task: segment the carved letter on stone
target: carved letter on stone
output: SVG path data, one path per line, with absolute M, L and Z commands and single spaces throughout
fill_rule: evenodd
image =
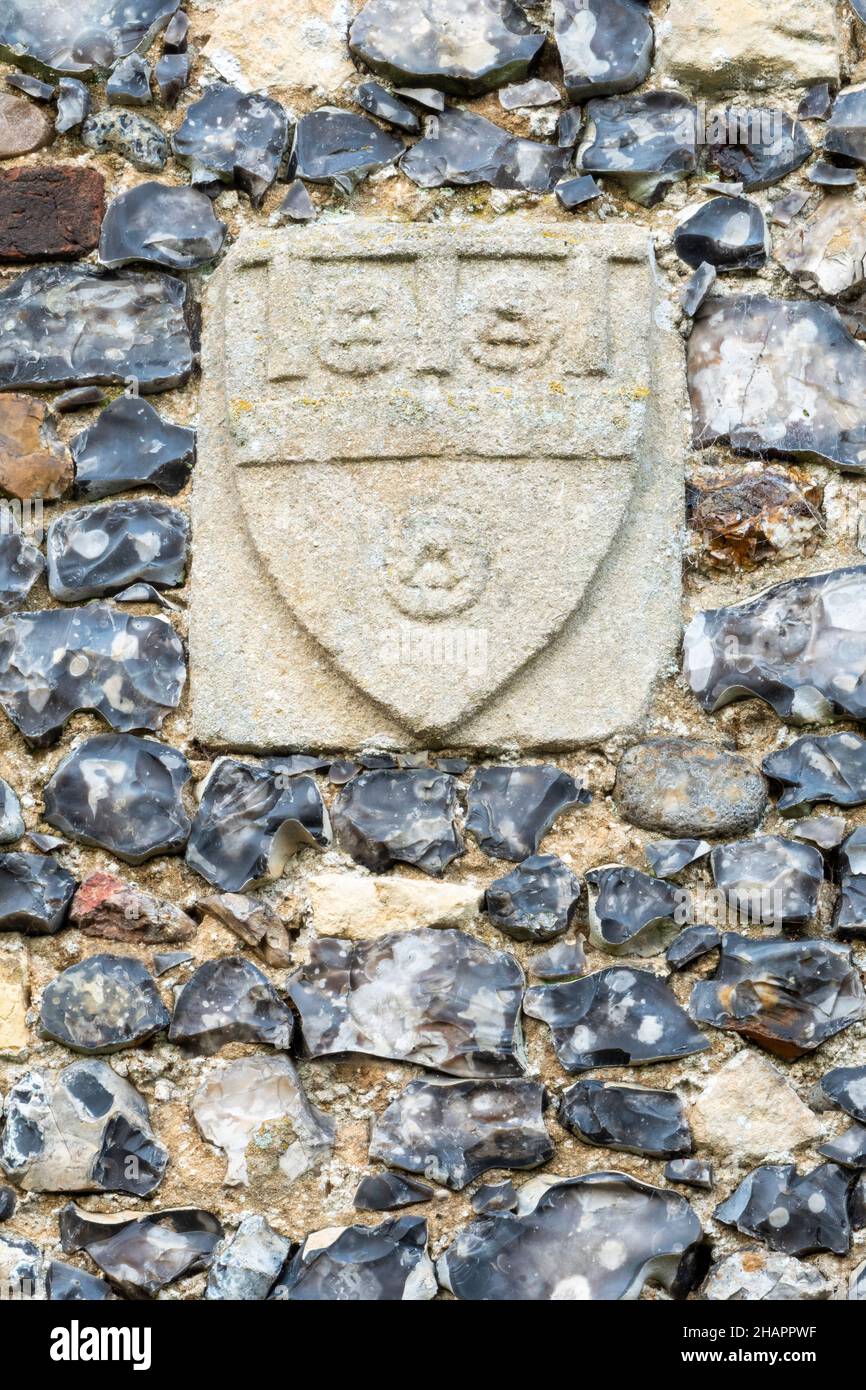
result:
M 403 747 L 567 747 L 607 736 L 639 719 L 659 669 L 672 653 L 679 631 L 679 533 L 685 432 L 682 349 L 658 307 L 646 233 L 638 228 L 533 226 L 463 230 L 354 222 L 242 237 L 213 279 L 205 349 L 203 414 L 194 503 L 197 540 L 191 641 L 196 735 L 211 745 L 253 749 L 304 747 L 352 748 L 376 738 Z

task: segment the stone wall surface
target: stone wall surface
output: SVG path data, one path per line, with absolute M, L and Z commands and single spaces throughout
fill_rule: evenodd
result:
M 865 244 L 866 19 L 849 0 L 605 0 L 189 0 L 188 27 L 173 0 L 87 1 L 61 20 L 40 0 L 16 0 L 0 18 L 0 488 L 7 505 L 0 549 L 0 1296 L 24 1277 L 39 1297 L 247 1298 L 853 1299 L 866 1297 L 866 871 L 866 406 Z M 493 1258 L 500 1223 L 518 1223 L 519 1259 Z

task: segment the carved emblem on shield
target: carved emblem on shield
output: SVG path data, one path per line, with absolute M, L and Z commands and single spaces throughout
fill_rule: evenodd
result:
M 658 310 L 646 239 L 642 230 L 531 224 L 463 230 L 352 222 L 243 238 L 214 278 L 203 374 L 204 406 L 195 494 L 198 558 L 194 575 L 192 650 L 196 731 L 210 743 L 258 748 L 351 747 L 379 738 L 399 746 L 562 747 L 596 739 L 635 721 L 677 636 L 684 420 L 681 348 Z

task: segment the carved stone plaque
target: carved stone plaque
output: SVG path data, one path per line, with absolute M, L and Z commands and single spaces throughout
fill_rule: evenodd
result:
M 657 299 L 647 233 L 644 229 L 521 223 L 460 229 L 351 221 L 242 237 L 213 279 L 203 369 L 203 413 L 194 490 L 195 560 L 191 636 L 195 733 L 207 744 L 251 749 L 354 748 L 375 740 L 402 747 L 564 748 L 604 737 L 639 720 L 653 682 L 679 635 L 679 542 L 686 421 L 681 344 Z

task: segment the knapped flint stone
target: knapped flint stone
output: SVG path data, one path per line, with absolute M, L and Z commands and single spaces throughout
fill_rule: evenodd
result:
M 651 91 L 637 96 L 600 98 L 587 103 L 587 128 L 577 156 L 578 167 L 585 172 L 609 177 L 623 183 L 626 193 L 635 201 L 651 206 L 658 202 L 675 182 L 695 172 L 697 167 L 696 137 L 697 129 L 696 108 L 683 96 L 675 92 Z
M 787 227 L 810 200 L 811 194 L 809 190 L 795 189 L 786 194 L 773 204 L 769 221 L 776 225 Z
M 524 766 L 486 766 L 478 769 L 468 790 L 466 828 L 473 833 L 481 849 L 490 857 L 520 861 L 537 853 L 540 842 L 557 817 L 565 811 L 588 803 L 590 796 L 570 775 L 551 765 L 540 764 Z
M 670 878 L 707 856 L 711 850 L 710 844 L 703 839 L 684 838 L 678 839 L 662 840 L 646 845 L 645 855 L 654 876 L 658 878 Z
M 101 388 L 94 386 L 73 388 L 60 394 L 52 403 L 53 410 L 58 414 L 64 414 L 92 406 L 101 406 L 106 402 L 107 396 Z
M 56 91 L 57 114 L 55 120 L 55 129 L 58 134 L 65 133 L 81 126 L 90 112 L 91 106 L 90 90 L 82 81 L 72 77 L 64 77 L 59 80 Z
M 57 849 L 68 848 L 68 842 L 59 837 L 37 832 L 29 832 L 27 836 L 28 841 L 38 850 L 41 855 L 51 853 Z
M 194 961 L 194 955 L 188 951 L 176 951 L 172 952 L 158 952 L 153 955 L 151 964 L 155 976 L 161 976 L 168 973 L 182 965 L 187 965 Z
M 681 1158 L 672 1160 L 666 1164 L 664 1171 L 664 1177 L 669 1181 L 677 1182 L 684 1185 L 696 1187 L 703 1190 L 711 1190 L 714 1185 L 714 1176 L 712 1166 L 708 1163 L 702 1160 L 691 1158 Z
M 465 852 L 464 843 L 456 827 L 457 798 L 455 779 L 448 774 L 416 769 L 399 770 L 373 769 L 353 777 L 338 794 L 331 806 L 335 841 L 357 862 L 374 872 L 382 872 L 397 862 L 407 863 L 432 875 L 441 875 L 450 863 Z
M 541 985 L 527 989 L 523 1006 L 526 1014 L 549 1024 L 557 1057 L 567 1072 L 578 1072 L 609 1065 L 635 1065 L 677 1058 L 706 1050 L 710 1042 L 695 1027 L 667 984 L 654 974 L 625 967 L 610 967 L 571 982 Z
M 79 710 L 91 710 L 101 715 L 107 724 L 121 731 L 140 729 L 158 730 L 167 714 L 178 705 L 187 676 L 183 644 L 166 618 L 126 614 L 105 603 L 80 608 L 33 610 L 0 618 L 0 705 L 31 746 L 46 746 L 56 741 L 68 719 Z
M 313 221 L 317 215 L 317 210 L 302 180 L 296 179 L 290 183 L 287 193 L 277 209 L 278 220 L 302 223 Z
M 403 141 L 387 132 L 367 117 L 334 107 L 323 107 L 301 117 L 295 127 L 287 171 L 288 179 L 300 178 L 314 183 L 333 183 L 342 193 L 349 194 L 366 177 L 398 159 L 405 149 Z
M 168 158 L 169 144 L 167 136 L 153 120 L 134 111 L 118 108 L 105 108 L 100 111 L 86 116 L 79 135 L 83 144 L 97 153 L 110 153 L 119 155 L 141 172 L 156 173 L 163 171 Z
M 162 39 L 164 53 L 183 53 L 187 51 L 188 45 L 188 35 L 190 24 L 187 14 L 182 10 L 178 10 L 172 17 L 164 31 Z
M 11 1234 L 5 1235 L 0 1234 L 0 1287 L 4 1292 L 4 1301 L 13 1298 L 45 1300 L 43 1255 L 34 1243 L 24 1238 Z
M 0 778 L 0 845 L 7 844 L 19 839 L 25 833 L 25 828 L 18 797 L 12 788 L 4 779 Z
M 557 125 L 557 142 L 560 146 L 571 148 L 577 145 L 583 127 L 584 111 L 581 106 L 573 106 L 568 108 L 560 115 Z
M 674 940 L 668 948 L 666 954 L 667 965 L 673 970 L 680 970 L 721 946 L 721 936 L 717 929 L 712 925 L 700 924 L 685 928 Z
M 60 1211 L 59 1223 L 62 1248 L 66 1254 L 84 1249 L 116 1288 L 131 1298 L 152 1298 L 163 1288 L 186 1275 L 208 1268 L 215 1248 L 223 1235 L 222 1225 L 210 1212 L 195 1208 L 168 1209 L 141 1214 L 134 1212 L 100 1214 L 80 1209 L 72 1202 Z
M 140 961 L 130 957 L 98 954 L 77 963 L 54 978 L 43 990 L 39 1027 L 41 1036 L 87 1054 L 108 1054 L 140 1043 L 167 1027 L 170 1018 L 152 978 Z
M 60 1261 L 51 1261 L 46 1276 L 46 1293 L 49 1301 L 116 1301 L 117 1297 L 112 1291 L 110 1285 L 104 1280 L 68 1263 Z
M 715 267 L 704 261 L 684 285 L 680 293 L 680 301 L 684 312 L 689 318 L 694 318 L 707 298 L 717 279 L 717 272 Z
M 269 981 L 255 965 L 240 957 L 226 957 L 207 961 L 194 972 L 177 997 L 168 1036 L 170 1041 L 193 1047 L 200 1053 L 211 1054 L 230 1042 L 262 1042 L 286 1051 L 292 1039 L 294 1024 L 293 1016 Z
M 768 803 L 768 789 L 763 777 L 746 758 L 695 739 L 665 738 L 634 745 L 620 759 L 613 795 L 621 817 L 633 824 L 677 836 L 727 836 L 750 830 L 761 820 Z
M 856 168 L 841 167 L 826 160 L 816 160 L 807 172 L 807 178 L 811 184 L 830 189 L 846 188 L 855 186 L 858 181 Z M 841 263 L 840 272 L 842 276 L 850 274 L 850 265 L 846 264 L 848 257 L 843 257 Z M 803 278 L 802 283 L 806 284 L 807 280 Z
M 186 53 L 165 53 L 158 61 L 155 68 L 154 75 L 162 104 L 170 108 L 174 107 L 189 81 L 191 62 L 190 55 Z
M 358 1186 L 353 1199 L 353 1205 L 356 1210 L 373 1211 L 389 1211 L 432 1200 L 435 1191 L 425 1184 L 402 1174 L 385 1171 L 380 1173 L 365 1174 Z
M 516 1215 L 504 1214 L 481 1218 L 463 1230 L 438 1262 L 439 1281 L 459 1299 L 475 1301 L 637 1300 L 647 1280 L 661 1285 L 675 1297 L 684 1297 L 693 1281 L 695 1256 L 703 1237 L 700 1221 L 684 1197 L 667 1190 L 652 1187 L 619 1172 L 594 1172 L 584 1176 L 557 1180 L 540 1177 L 523 1185 Z
M 838 935 L 859 936 L 866 935 L 866 852 L 866 827 L 860 826 L 844 840 L 839 853 L 839 872 L 840 892 L 836 904 L 833 922 L 833 931 Z
M 334 1227 L 310 1234 L 287 1264 L 270 1296 L 273 1301 L 428 1301 L 438 1292 L 434 1268 L 427 1251 L 427 1223 L 422 1217 L 402 1215 L 375 1226 Z
M 8 159 L 31 153 L 51 143 L 54 137 L 54 130 L 50 117 L 38 107 L 23 99 L 4 92 L 0 95 L 0 159 Z
M 571 101 L 581 102 L 589 98 L 629 91 L 642 83 L 649 74 L 652 60 L 654 37 L 646 6 L 634 0 L 553 0 L 554 35 L 562 64 L 566 89 Z
M 707 262 L 719 270 L 758 269 L 766 262 L 769 246 L 769 236 L 761 209 L 748 199 L 737 197 L 718 197 L 688 210 L 679 222 L 674 235 L 674 248 L 679 258 L 694 269 Z
M 529 972 L 534 978 L 546 981 L 553 981 L 573 979 L 583 974 L 587 970 L 587 965 L 582 938 L 578 937 L 571 941 L 558 941 L 546 951 L 533 955 L 529 962 Z
M 809 89 L 800 101 L 797 114 L 799 119 L 825 120 L 829 115 L 832 105 L 832 100 L 829 84 L 825 82 L 817 84 Z
M 470 1200 L 473 1211 L 477 1214 L 482 1215 L 515 1211 L 518 1205 L 519 1197 L 517 1190 L 512 1182 L 509 1181 L 492 1185 L 482 1185 L 474 1192 Z
M 137 487 L 152 487 L 167 495 L 175 495 L 186 485 L 195 458 L 196 430 L 166 422 L 149 403 L 132 396 L 122 395 L 102 411 L 95 423 L 77 435 L 71 443 L 76 470 L 76 491 L 79 496 L 93 500 Z
M 834 850 L 841 844 L 846 835 L 846 824 L 843 817 L 820 815 L 790 822 L 789 832 L 792 837 L 812 843 L 825 852 Z
M 191 1111 L 204 1138 L 224 1150 L 228 1164 L 223 1181 L 228 1187 L 248 1183 L 247 1153 L 261 1134 L 269 1135 L 268 1150 L 280 1150 L 276 1166 L 291 1183 L 329 1158 L 333 1149 L 336 1128 L 333 1120 L 309 1102 L 293 1064 L 284 1056 L 259 1055 L 245 1058 L 208 1072 L 192 1099 Z
M 412 1081 L 373 1123 L 368 1156 L 459 1191 L 489 1169 L 524 1169 L 537 1167 L 549 1160 L 556 1151 L 542 1119 L 548 1098 L 544 1087 L 537 1082 L 520 1079 L 437 1081 L 423 1079 Z
M 190 835 L 186 855 L 187 863 L 208 882 L 225 891 L 240 892 L 280 876 L 287 861 L 300 846 L 326 846 L 331 840 L 328 814 L 315 780 L 305 775 L 287 780 L 265 768 L 223 757 L 214 766 L 205 783 Z
M 824 197 L 812 214 L 797 221 L 783 241 L 775 249 L 775 258 L 809 292 L 830 296 L 838 295 L 855 288 L 862 289 L 866 278 L 866 241 L 858 208 L 848 196 L 842 195 Z M 836 182 L 831 186 L 838 186 L 840 176 L 853 174 L 856 182 L 856 170 L 830 170 L 819 179 L 820 170 L 817 165 L 810 173 L 810 181 L 829 183 L 831 178 Z
M 681 1100 L 675 1092 L 589 1080 L 576 1083 L 563 1094 L 559 1109 L 559 1120 L 565 1128 L 587 1143 L 657 1158 L 667 1158 L 690 1154 L 692 1150 L 692 1138 Z
M 555 145 L 524 138 L 511 138 L 503 150 L 501 164 L 492 181 L 496 188 L 506 190 L 517 190 L 540 194 L 552 192 L 572 167 L 572 151 Z M 406 162 L 405 157 L 401 167 L 405 168 Z
M 268 904 L 243 894 L 233 893 L 211 895 L 199 901 L 198 909 L 219 921 L 251 947 L 268 964 L 276 968 L 286 968 L 291 962 L 288 929 L 282 920 Z
M 5 60 L 52 76 L 62 74 L 105 75 L 117 61 L 135 50 L 145 51 L 177 10 L 179 0 L 76 0 L 75 5 L 59 6 L 52 0 L 7 0 L 0 22 L 0 52 Z
M 0 616 L 22 607 L 33 586 L 45 568 L 45 561 L 40 551 L 21 532 L 11 513 L 0 509 Z
M 32 387 L 37 389 L 94 384 L 122 384 L 134 377 L 141 393 L 157 392 L 185 384 L 193 371 L 194 354 L 190 331 L 191 303 L 186 286 L 177 279 L 156 273 L 106 272 L 89 267 L 49 265 L 27 270 L 0 292 L 0 311 L 6 330 L 0 350 L 0 390 Z
M 555 191 L 558 202 L 564 210 L 570 211 L 601 196 L 601 190 L 590 174 L 578 177 L 565 180 L 556 185 Z
M 817 911 L 819 890 L 824 877 L 823 857 L 815 847 L 774 835 L 717 846 L 712 852 L 711 865 L 715 885 L 725 894 L 729 909 L 736 919 L 774 925 L 775 927 L 803 925 L 814 917 Z
M 506 130 L 475 113 L 454 108 L 449 108 L 430 121 L 425 137 L 409 148 L 399 163 L 402 172 L 420 187 L 429 188 L 451 185 L 461 186 L 487 183 L 498 189 L 543 193 L 552 191 L 570 168 L 572 159 L 570 149 L 512 136 Z
M 265 1301 L 292 1248 L 292 1242 L 275 1231 L 260 1214 L 248 1214 L 242 1218 L 235 1233 L 224 1239 L 214 1252 L 204 1296 L 205 1300 Z
M 0 1187 L 0 1223 L 7 1221 L 14 1215 L 17 1205 L 17 1196 L 13 1189 L 4 1185 Z
M 15 72 L 5 74 L 4 78 L 6 85 L 37 100 L 48 102 L 52 100 L 54 93 L 54 85 L 44 82 L 31 75 Z
M 75 260 L 92 251 L 98 243 L 104 207 L 104 180 L 98 170 L 59 165 L 25 166 L 0 172 L 0 260 L 12 262 L 27 260 Z
M 537 78 L 531 78 L 524 82 L 513 84 L 499 89 L 498 96 L 499 102 L 503 109 L 509 111 L 548 106 L 559 103 L 561 99 L 559 90 L 553 83 Z
M 762 764 L 764 774 L 783 788 L 776 809 L 783 815 L 800 815 L 809 812 L 814 804 L 825 801 L 846 807 L 866 804 L 866 741 L 860 735 L 848 731 L 827 736 L 805 736 L 765 758 Z
M 780 110 L 773 108 L 751 108 L 743 120 L 734 108 L 725 113 L 723 138 L 717 143 L 710 137 L 707 158 L 710 166 L 716 168 L 725 176 L 741 183 L 746 193 L 768 188 L 801 167 L 812 154 L 812 145 L 802 125 Z
M 612 953 L 642 956 L 654 955 L 665 949 L 682 924 L 676 920 L 678 912 L 688 905 L 682 890 L 633 868 L 613 865 L 600 867 L 587 872 L 589 940 L 598 948 Z
M 379 83 L 375 82 L 366 82 L 359 86 L 355 95 L 356 100 L 366 111 L 403 131 L 414 134 L 421 133 L 421 120 L 417 113 Z
M 827 125 L 823 143 L 825 153 L 842 157 L 861 165 L 866 165 L 866 85 L 862 84 L 848 87 L 839 93 L 835 100 Z
M 145 581 L 161 587 L 182 585 L 186 568 L 189 542 L 189 522 L 183 513 L 162 503 L 137 499 L 65 512 L 49 525 L 46 548 L 49 591 L 54 598 L 68 602 L 101 596 L 137 581 Z
M 132 53 L 115 65 L 105 87 L 108 104 L 118 105 L 140 106 L 150 104 L 152 100 L 150 85 L 151 73 L 151 66 L 139 53 Z
M 861 1301 L 866 1301 L 866 1261 L 865 1261 L 857 1267 L 851 1276 L 848 1294 L 848 1300 Z M 858 0 L 852 0 L 856 7 Z
M 425 112 L 440 113 L 446 108 L 445 94 L 435 88 L 416 86 L 394 87 L 395 96 L 404 98 L 421 107 Z
M 781 937 L 753 940 L 736 933 L 724 933 L 718 971 L 712 980 L 695 983 L 688 1009 L 695 1019 L 725 1030 L 736 1032 L 776 1055 L 790 1060 L 804 1055 L 866 1015 L 863 986 L 849 948 L 819 940 L 791 941 Z
M 856 1123 L 834 1139 L 818 1146 L 817 1152 L 841 1166 L 859 1170 L 866 1169 L 866 1127 Z
M 258 206 L 276 177 L 285 150 L 288 134 L 288 120 L 284 109 L 277 101 L 260 93 L 245 93 L 223 82 L 216 82 L 207 88 L 203 96 L 186 109 L 183 122 L 172 138 L 172 148 L 177 159 L 191 170 L 193 184 L 220 182 L 235 186 L 248 195 L 254 205 Z
M 21 852 L 0 855 L 0 930 L 18 931 L 28 935 L 46 935 L 56 933 L 64 923 L 69 905 L 75 890 L 75 878 L 49 856 Z
M 830 1299 L 833 1295 L 833 1287 L 820 1270 L 794 1257 L 753 1247 L 733 1252 L 719 1260 L 711 1267 L 700 1293 L 702 1299 L 712 1301 L 813 1301 Z
M 851 1226 L 848 1210 L 848 1199 L 853 1175 L 834 1164 L 826 1162 L 801 1177 L 795 1165 L 762 1164 L 747 1175 L 732 1194 L 714 1210 L 715 1219 L 763 1241 L 772 1250 L 797 1256 L 824 1250 L 839 1254 L 846 1254 L 851 1244 Z
M 521 1074 L 525 1062 L 520 1017 L 524 978 L 517 960 L 456 929 L 424 929 L 383 935 L 370 942 L 352 942 L 332 937 L 312 942 L 309 962 L 291 978 L 287 992 L 300 1016 L 305 1051 L 311 1058 L 356 1053 L 411 1062 L 457 1076 L 512 1076 Z
M 226 234 L 226 225 L 215 216 L 210 198 L 195 188 L 169 186 L 148 180 L 118 195 L 108 206 L 99 241 L 99 259 L 102 264 L 114 268 L 138 261 L 173 271 L 186 271 L 200 268 L 212 260 L 221 250 Z
M 819 1083 L 821 1092 L 833 1104 L 862 1124 L 866 1124 L 866 1066 L 845 1066 L 833 1068 L 824 1075 Z
M 544 942 L 562 935 L 567 931 L 576 913 L 582 890 L 581 881 L 560 858 L 552 855 L 531 855 L 508 874 L 496 880 L 487 888 L 484 900 L 484 909 L 493 924 L 506 935 L 517 941 Z
M 0 1143 L 0 1168 L 24 1190 L 32 1192 L 126 1192 L 140 1197 L 152 1193 L 162 1180 L 169 1157 L 167 1150 L 154 1139 L 147 1104 L 137 1090 L 103 1061 L 89 1060 L 74 1063 L 58 1072 L 32 1070 L 19 1079 L 6 1097 L 5 1126 Z
M 525 77 L 532 62 L 544 44 L 544 34 L 530 23 L 522 8 L 510 0 L 386 0 L 368 0 L 349 28 L 349 46 L 351 53 L 373 71 L 396 82 L 426 84 L 443 91 L 465 96 L 476 95 Z
M 866 566 L 847 568 L 783 582 L 742 603 L 697 614 L 685 630 L 683 674 L 703 707 L 711 712 L 735 700 L 758 696 L 791 723 L 829 722 L 837 713 L 863 719 L 866 709 Z
M 866 414 L 861 407 L 866 380 L 866 354 L 832 306 L 820 303 L 774 299 L 759 294 L 712 299 L 701 310 L 688 344 L 687 359 L 695 446 L 706 447 L 725 440 L 736 451 L 761 457 L 780 456 L 818 460 L 851 472 L 866 471 Z
M 189 940 L 196 934 L 196 923 L 178 906 L 112 874 L 97 871 L 88 875 L 76 891 L 69 910 L 69 924 L 89 936 L 111 939 L 123 942 L 140 941 L 149 944 L 167 944 Z
M 191 773 L 182 753 L 153 739 L 122 735 L 100 735 L 84 740 L 61 761 L 44 790 L 45 818 L 49 824 L 83 843 L 105 849 L 129 863 L 138 864 L 157 854 L 181 852 L 191 826 L 180 794 Z

